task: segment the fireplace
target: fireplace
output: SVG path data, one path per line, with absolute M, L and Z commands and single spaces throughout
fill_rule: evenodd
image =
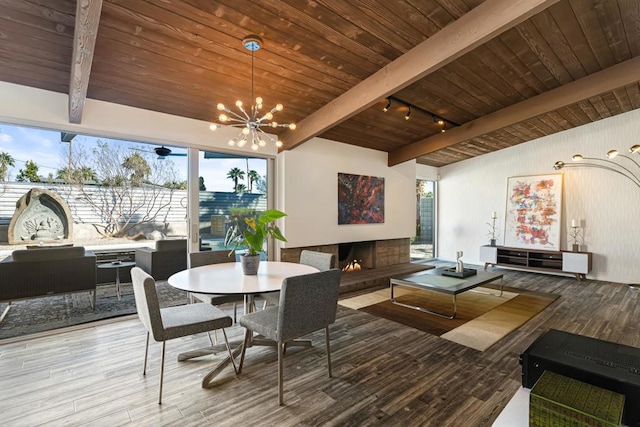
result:
M 371 269 L 375 268 L 375 251 L 376 241 L 370 241 L 368 242 L 354 242 L 338 244 L 338 266 L 341 270 L 345 271 L 363 269 Z
M 336 268 L 342 268 L 356 260 L 365 271 L 388 266 L 405 263 L 410 263 L 410 242 L 409 238 L 400 238 L 398 239 L 392 239 L 368 241 L 349 242 L 292 248 L 281 248 L 280 259 L 284 262 L 299 262 L 301 250 L 310 250 L 322 252 L 331 253 L 336 256 Z

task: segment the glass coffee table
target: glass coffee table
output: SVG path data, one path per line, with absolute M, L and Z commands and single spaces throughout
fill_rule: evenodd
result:
M 456 296 L 459 294 L 500 279 L 500 294 L 486 293 L 491 295 L 502 296 L 503 292 L 503 274 L 496 272 L 487 272 L 478 270 L 477 274 L 463 278 L 447 276 L 442 275 L 442 272 L 450 267 L 441 267 L 433 269 L 392 278 L 390 280 L 390 301 L 394 304 L 417 310 L 449 319 L 454 319 L 457 313 Z M 394 286 L 402 286 L 427 291 L 436 292 L 452 296 L 453 310 L 452 314 L 436 312 L 425 307 L 416 306 L 403 303 L 396 300 L 394 296 Z

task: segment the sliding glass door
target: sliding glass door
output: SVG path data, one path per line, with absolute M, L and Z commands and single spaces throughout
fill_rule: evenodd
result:
M 199 250 L 213 250 L 230 249 L 224 245 L 225 236 L 234 218 L 240 218 L 253 212 L 266 210 L 268 205 L 267 194 L 267 186 L 269 159 L 251 157 L 200 150 L 192 150 L 198 156 L 197 167 L 197 174 L 190 174 L 190 186 L 196 187 L 190 193 L 197 201 L 197 218 L 195 211 L 193 224 L 197 223 L 198 245 Z M 238 248 L 240 253 L 244 248 Z

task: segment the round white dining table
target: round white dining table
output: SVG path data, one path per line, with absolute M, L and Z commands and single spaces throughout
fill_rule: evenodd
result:
M 245 294 L 245 312 L 252 310 L 254 294 L 273 292 L 279 291 L 285 278 L 318 272 L 319 270 L 314 267 L 296 263 L 265 261 L 261 261 L 257 275 L 245 275 L 239 262 L 212 264 L 189 269 L 173 274 L 168 278 L 168 282 L 172 287 L 193 293 L 212 294 Z M 213 345 L 206 348 L 184 352 L 178 355 L 178 362 L 224 351 L 223 345 Z M 231 362 L 231 358 L 227 356 L 202 378 L 202 388 L 208 388 L 214 385 L 213 379 Z M 258 337 L 250 340 L 250 345 L 275 345 L 269 340 L 265 340 Z M 289 344 L 308 346 L 312 345 L 309 340 L 294 340 Z M 239 342 L 232 354 L 234 358 L 239 354 L 242 348 L 242 342 Z
M 268 261 L 261 261 L 259 267 L 257 275 L 245 275 L 239 262 L 212 264 L 189 269 L 173 274 L 168 278 L 168 282 L 172 287 L 193 293 L 214 294 L 239 294 L 250 295 L 261 293 L 275 292 L 281 289 L 283 279 L 290 277 L 318 272 L 318 268 L 296 263 Z

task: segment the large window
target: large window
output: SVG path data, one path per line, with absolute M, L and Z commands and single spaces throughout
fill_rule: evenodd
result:
M 416 233 L 411 245 L 411 262 L 418 262 L 432 260 L 435 256 L 435 247 L 436 241 L 435 237 L 436 187 L 436 183 L 432 181 L 418 179 L 416 182 Z

